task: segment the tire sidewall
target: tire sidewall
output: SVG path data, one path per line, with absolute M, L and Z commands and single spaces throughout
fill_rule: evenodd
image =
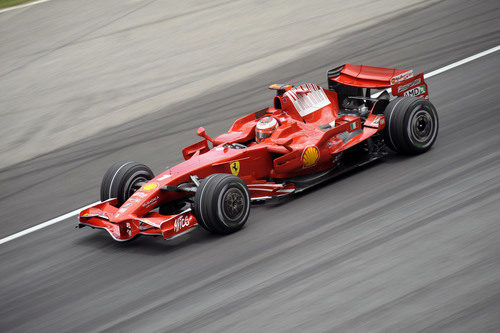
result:
M 386 125 L 384 131 L 384 140 L 388 148 L 402 154 L 419 154 L 425 152 L 430 149 L 436 140 L 439 128 L 439 121 L 436 109 L 432 103 L 426 99 L 414 97 L 398 97 L 389 103 L 384 113 L 386 120 Z M 419 111 L 424 111 L 430 118 L 433 126 L 431 136 L 422 144 L 416 139 L 412 130 L 412 120 Z
M 248 219 L 250 208 L 250 195 L 245 183 L 238 177 L 228 174 L 213 174 L 200 181 L 200 185 L 194 197 L 192 208 L 199 224 L 209 232 L 217 234 L 228 234 L 240 230 L 244 225 Z M 223 201 L 224 195 L 231 189 L 236 189 L 243 195 L 244 203 L 244 213 L 236 220 L 232 221 L 225 215 L 223 207 Z
M 125 202 L 134 192 L 130 193 L 132 184 L 138 180 L 139 178 L 146 182 L 152 179 L 151 175 L 149 174 L 147 170 L 140 168 L 142 169 L 133 170 L 133 169 L 125 173 L 117 183 L 114 191 L 119 199 L 120 202 Z
M 435 108 L 428 100 L 421 99 L 412 103 L 409 108 L 408 108 L 404 118 L 404 129 L 403 133 L 407 141 L 410 148 L 416 152 L 424 152 L 430 149 L 434 143 L 437 137 L 439 124 L 438 123 L 438 118 L 437 113 Z M 420 143 L 413 135 L 412 126 L 412 122 L 415 115 L 421 111 L 426 112 L 430 117 L 432 121 L 432 131 L 431 135 L 428 140 L 423 143 L 425 144 Z
M 226 184 L 220 189 L 219 194 L 217 200 L 217 215 L 221 223 L 225 225 L 228 228 L 241 228 L 240 224 L 241 225 L 245 223 L 248 217 L 250 208 L 250 199 L 248 191 L 245 189 L 245 185 L 237 181 L 233 181 L 233 182 Z M 245 205 L 243 214 L 233 221 L 224 213 L 223 204 L 223 199 L 228 190 L 235 189 L 239 191 L 244 198 L 244 205 Z
M 129 161 L 122 161 L 114 164 L 109 168 L 103 177 L 101 184 L 101 201 L 105 201 L 112 198 L 117 198 L 119 205 L 123 204 L 129 197 L 131 195 L 130 188 L 133 182 L 137 181 L 138 178 L 142 178 L 146 181 L 151 180 L 154 176 L 153 172 L 145 165 Z

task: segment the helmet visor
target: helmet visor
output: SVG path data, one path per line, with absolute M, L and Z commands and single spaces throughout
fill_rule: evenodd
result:
M 272 133 L 272 130 L 257 130 L 256 133 L 256 141 L 259 142 L 264 139 L 270 137 Z

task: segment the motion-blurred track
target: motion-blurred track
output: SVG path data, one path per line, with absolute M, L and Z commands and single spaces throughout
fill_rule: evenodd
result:
M 426 154 L 412 158 L 394 157 L 274 205 L 254 207 L 245 230 L 227 237 L 214 237 L 200 229 L 173 243 L 146 237 L 124 244 L 113 242 L 106 233 L 88 229 L 76 230 L 74 218 L 0 246 L 0 331 L 196 331 L 381 331 L 412 332 L 416 331 L 489 332 L 500 330 L 500 235 L 499 226 L 500 198 L 500 110 L 498 103 L 500 53 L 497 52 L 429 79 L 431 99 L 440 112 L 440 133 L 435 147 Z M 324 82 L 326 69 L 346 62 L 413 69 L 427 72 L 500 44 L 500 9 L 496 1 L 485 1 L 474 5 L 457 1 L 446 1 L 411 10 L 373 27 L 344 36 L 300 58 L 256 76 L 244 78 L 226 89 L 175 105 L 175 113 L 158 112 L 1 171 L 0 181 L 4 190 L 0 196 L 1 225 L 0 238 L 96 200 L 100 177 L 113 160 L 131 159 L 150 165 L 157 171 L 179 160 L 179 147 L 194 140 L 195 127 L 205 125 L 208 134 L 220 132 L 230 126 L 229 120 L 268 104 L 272 95 L 264 89 L 269 82 Z

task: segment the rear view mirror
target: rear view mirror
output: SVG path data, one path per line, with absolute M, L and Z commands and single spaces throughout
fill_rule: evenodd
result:
M 206 139 L 212 143 L 213 145 L 214 141 L 214 140 L 206 134 L 204 127 L 199 127 L 197 131 L 197 135 Z

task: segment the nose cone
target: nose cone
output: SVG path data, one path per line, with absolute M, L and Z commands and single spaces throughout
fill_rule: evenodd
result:
M 142 186 L 139 190 L 132 194 L 130 198 L 126 201 L 110 219 L 111 222 L 120 223 L 143 215 L 156 207 L 160 199 L 160 190 L 161 188 L 159 183 L 155 181 L 150 181 Z
M 134 206 L 133 202 L 126 201 L 123 205 L 122 205 L 114 215 L 109 218 L 110 222 L 118 223 L 123 222 L 124 222 L 131 219 L 133 214 L 136 209 Z

